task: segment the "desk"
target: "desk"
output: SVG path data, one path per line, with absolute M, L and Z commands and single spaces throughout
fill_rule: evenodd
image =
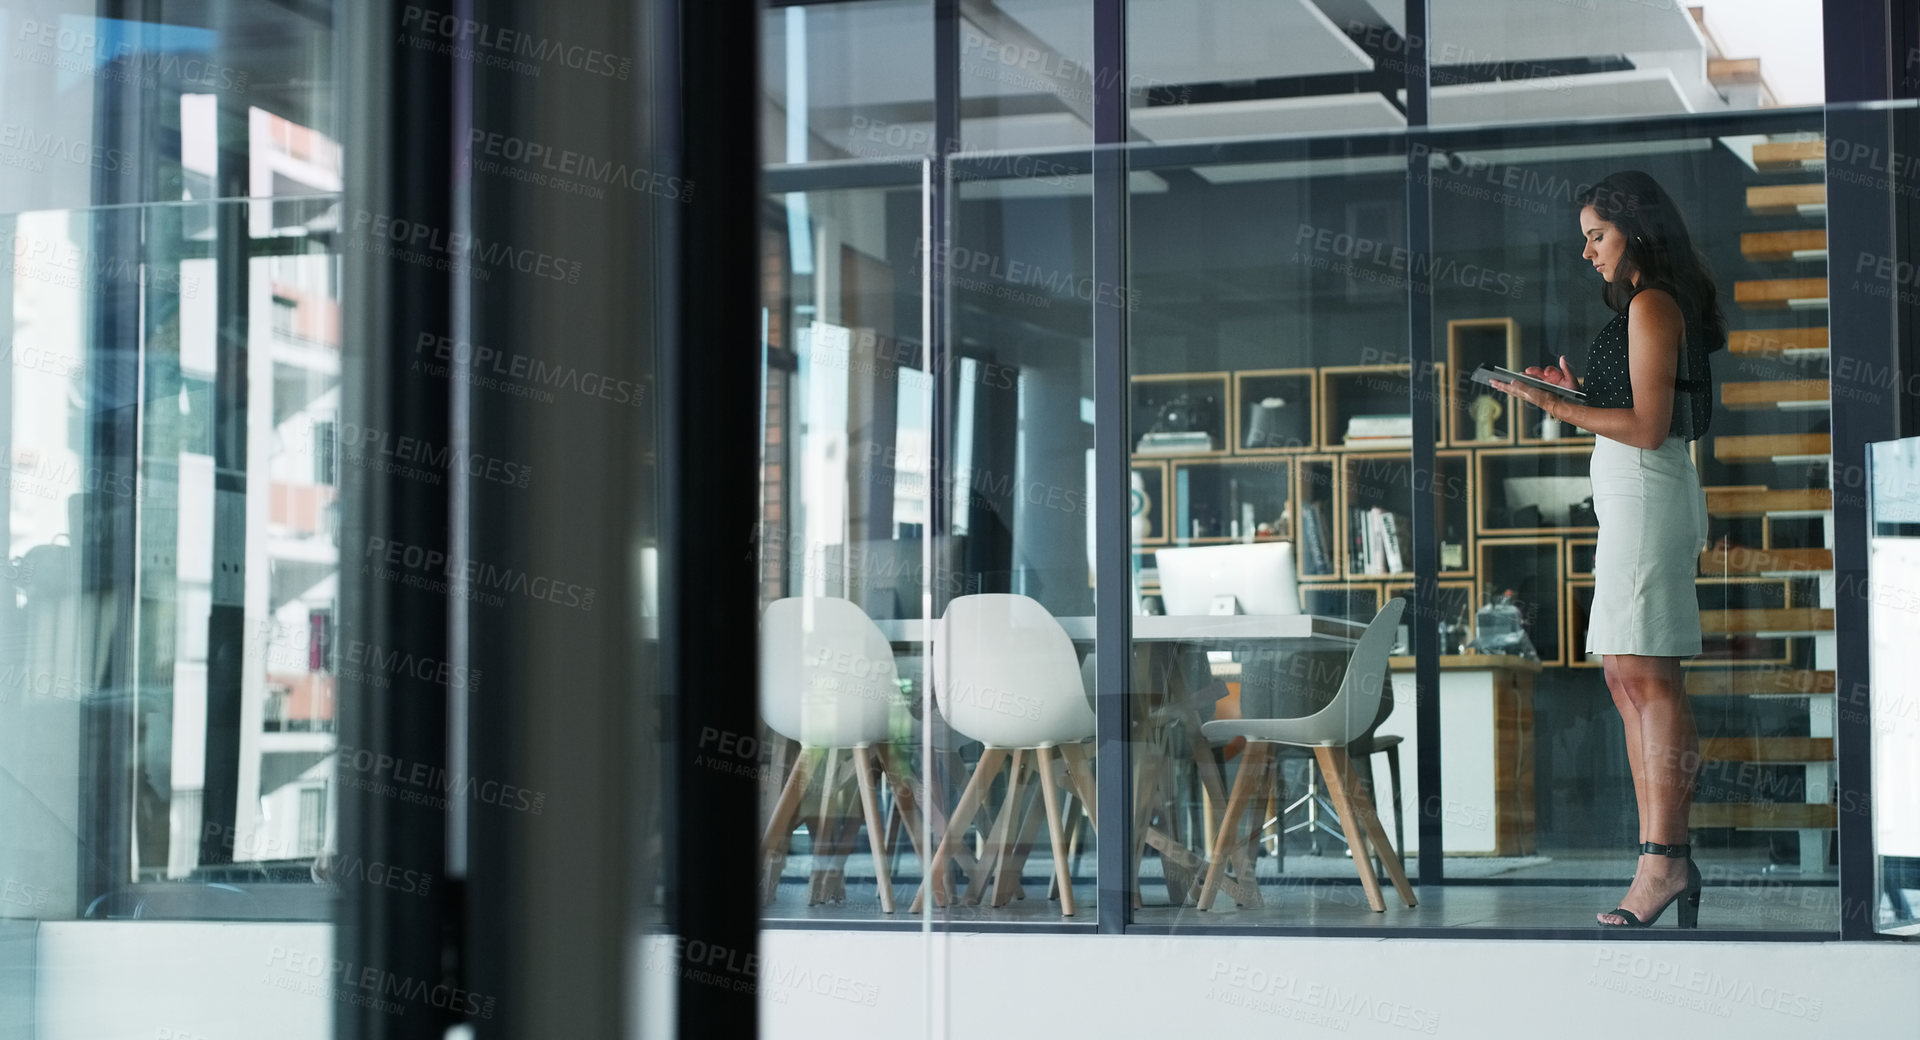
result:
M 1532 709 L 1532 680 L 1542 667 L 1538 661 L 1502 655 L 1447 655 L 1440 658 L 1440 717 L 1445 750 L 1441 766 L 1443 802 L 1440 806 L 1446 855 L 1525 856 L 1536 852 Z M 1403 775 L 1417 778 L 1420 750 L 1415 720 L 1414 657 L 1391 657 L 1394 709 L 1379 731 L 1402 736 Z M 1415 779 L 1403 804 L 1408 816 L 1416 819 L 1423 801 Z M 1407 827 L 1405 853 L 1419 851 L 1417 824 Z
M 1285 615 L 1145 615 L 1132 618 L 1132 637 L 1135 642 L 1160 642 L 1216 644 L 1254 641 L 1277 644 L 1263 649 L 1306 650 L 1350 649 L 1366 629 L 1365 623 L 1305 614 Z M 875 621 L 891 644 L 912 644 L 937 640 L 941 619 L 901 619 Z M 1089 616 L 1069 616 L 1056 619 L 1074 642 L 1095 642 L 1096 618 Z

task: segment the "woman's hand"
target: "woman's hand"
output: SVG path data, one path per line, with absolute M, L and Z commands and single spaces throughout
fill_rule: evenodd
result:
M 1546 391 L 1518 383 L 1495 380 L 1489 384 L 1494 388 L 1538 407 L 1550 417 L 1559 418 L 1556 408 L 1563 400 Z M 1558 367 L 1546 368 L 1536 366 L 1525 368 L 1524 374 L 1558 385 L 1570 387 L 1576 386 L 1566 358 L 1563 354 Z
M 1576 386 L 1573 376 L 1568 366 L 1566 356 L 1562 355 L 1560 359 L 1560 365 L 1556 368 L 1545 368 L 1537 366 L 1529 367 L 1523 370 L 1524 374 L 1561 386 L 1572 388 Z

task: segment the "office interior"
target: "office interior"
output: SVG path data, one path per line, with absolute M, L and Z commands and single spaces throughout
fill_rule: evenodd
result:
M 1585 637 L 1595 581 L 1590 435 L 1490 392 L 1473 369 L 1584 362 L 1608 311 L 1580 249 L 1578 193 L 1617 169 L 1643 169 L 1673 193 L 1716 279 L 1731 336 L 1715 355 L 1712 429 L 1691 446 L 1711 516 L 1696 578 L 1706 649 L 1683 670 L 1702 745 L 1688 836 L 1705 879 L 1698 928 L 1644 932 L 1683 964 L 1771 978 L 1797 943 L 1830 952 L 1792 1008 L 1896 1033 L 1920 1008 L 1861 1000 L 1853 985 L 1903 966 L 1920 894 L 1908 671 L 1920 512 L 1910 234 L 1920 21 L 1902 4 L 1473 0 L 847 0 L 753 4 L 306 4 L 263 1 L 141 10 L 54 3 L 7 11 L 0 168 L 9 360 L 0 370 L 10 595 L 0 598 L 0 1037 L 219 1036 L 826 1035 L 835 1016 L 932 1035 L 987 1014 L 948 969 L 990 943 L 998 979 L 1044 942 L 1090 943 L 1064 977 L 1104 995 L 1157 948 L 1229 969 L 1199 985 L 1220 1014 L 1270 1026 L 1232 966 L 1263 957 L 1366 977 L 1343 942 L 1374 939 L 1435 961 L 1465 942 L 1610 955 L 1620 938 L 1592 925 L 1633 878 L 1639 824 L 1620 720 Z M 1475 1022 L 1468 1000 L 1373 985 L 1419 1024 Z M 1758 1035 L 1808 1035 L 1805 1014 L 1714 1004 Z M 1590 984 L 1582 994 L 1637 1009 L 1636 994 Z

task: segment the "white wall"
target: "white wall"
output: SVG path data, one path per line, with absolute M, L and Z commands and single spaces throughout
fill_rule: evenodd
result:
M 762 935 L 762 1034 L 771 1038 L 1053 1036 L 1130 1038 L 1160 1036 L 1536 1037 L 1616 1039 L 1641 1032 L 1749 1039 L 1920 1036 L 1920 948 L 1910 944 L 1688 943 L 1007 935 L 781 931 Z
M 133 921 L 67 921 L 40 925 L 36 953 L 34 1040 L 330 1040 L 338 1002 L 329 990 L 352 995 L 324 962 L 332 958 L 333 928 L 323 923 L 241 923 Z M 406 1009 L 424 1022 L 425 1009 Z M 319 968 L 319 978 L 308 975 L 307 967 Z
M 774 1038 L 1042 1036 L 1105 1037 L 1293 1035 L 1606 1038 L 1643 1030 L 1749 1040 L 1920 1035 L 1920 947 L 1912 944 L 1587 942 L 1231 937 L 1129 937 L 778 930 L 763 933 L 758 973 L 764 1037 Z M 324 1040 L 360 966 L 334 971 L 330 925 L 127 921 L 42 924 L 35 953 L 35 1040 Z M 671 944 L 647 940 L 641 992 L 659 999 L 671 994 Z M 401 997 L 401 1018 L 419 1011 Z

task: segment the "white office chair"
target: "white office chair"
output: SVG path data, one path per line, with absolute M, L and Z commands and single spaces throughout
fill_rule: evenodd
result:
M 1376 728 L 1389 676 L 1389 657 L 1407 601 L 1397 596 L 1385 605 L 1367 627 L 1351 655 L 1343 679 L 1330 704 L 1310 715 L 1296 718 L 1215 720 L 1202 727 L 1207 739 L 1223 741 L 1242 736 L 1248 742 L 1215 844 L 1197 907 L 1208 910 L 1221 886 L 1229 857 L 1240 842 L 1239 825 L 1257 794 L 1271 785 L 1279 745 L 1312 748 L 1331 795 L 1369 904 L 1376 912 L 1386 909 L 1364 842 L 1370 838 L 1403 901 L 1410 907 L 1417 905 L 1398 854 L 1375 813 L 1370 789 L 1356 774 L 1347 747 Z M 1261 828 L 1256 818 L 1251 839 L 1258 840 Z
M 770 603 L 762 619 L 759 688 L 761 718 L 771 730 L 801 744 L 763 839 L 762 902 L 772 902 L 806 791 L 816 773 L 821 776 L 819 815 L 809 823 L 816 859 L 832 850 L 832 800 L 839 786 L 835 776 L 841 752 L 851 752 L 882 909 L 891 914 L 895 905 L 873 777 L 876 767 L 886 773 L 910 835 L 918 833 L 910 786 L 889 752 L 895 706 L 901 704 L 892 649 L 882 632 L 860 608 L 845 599 L 793 597 Z
M 1095 814 L 1095 789 L 1087 745 L 1095 733 L 1095 716 L 1086 694 L 1081 666 L 1067 633 L 1046 609 L 1029 597 L 1007 594 L 977 594 L 957 598 L 948 605 L 935 646 L 933 675 L 936 706 L 955 732 L 983 743 L 986 748 L 950 818 L 954 822 L 942 836 L 913 905 L 917 911 L 929 888 L 942 899 L 947 861 L 1003 764 L 1010 763 L 1008 789 L 965 899 L 977 898 L 990 871 L 994 877 L 994 905 L 1002 903 L 1017 885 L 1018 858 L 1011 853 L 1022 834 L 1023 794 L 1034 773 L 1038 773 L 1063 916 L 1075 914 L 1061 809 L 1058 767 L 1091 821 Z

